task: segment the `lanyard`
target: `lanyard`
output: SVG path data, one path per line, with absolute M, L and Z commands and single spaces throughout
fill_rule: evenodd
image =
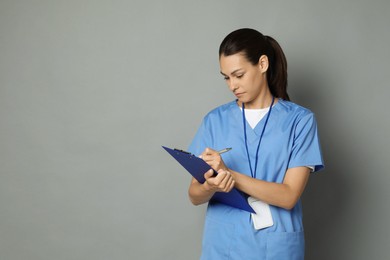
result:
M 253 171 L 251 162 L 249 152 L 247 141 L 246 125 L 245 108 L 244 103 L 242 103 L 243 125 L 244 127 L 244 136 L 245 144 L 248 160 L 252 178 L 256 178 L 257 165 L 258 161 L 258 154 L 262 138 L 266 127 L 268 122 L 269 117 L 271 113 L 273 104 L 274 104 L 274 95 L 272 101 L 272 102 L 263 127 L 259 140 L 256 152 L 255 163 L 255 167 L 254 171 Z

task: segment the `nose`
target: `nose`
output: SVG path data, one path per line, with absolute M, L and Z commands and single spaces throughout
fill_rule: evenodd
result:
M 233 93 L 238 87 L 235 81 L 233 80 L 235 79 L 230 78 L 228 82 L 228 83 L 229 88 Z

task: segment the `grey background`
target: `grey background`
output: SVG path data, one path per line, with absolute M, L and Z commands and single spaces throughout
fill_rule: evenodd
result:
M 389 137 L 390 127 L 387 102 L 390 91 L 388 85 L 390 52 L 389 15 L 390 5 L 388 1 L 149 1 L 26 1 L 0 0 L 0 259 L 199 259 L 205 206 L 193 207 L 186 196 L 190 177 L 161 149 L 161 145 L 186 148 L 206 112 L 218 105 L 234 99 L 219 74 L 217 49 L 224 36 L 232 30 L 249 26 L 276 38 L 284 49 L 289 63 L 289 92 L 294 101 L 316 112 L 327 169 L 312 176 L 303 197 L 308 259 L 387 259 L 389 254 L 390 225 L 389 192 Z

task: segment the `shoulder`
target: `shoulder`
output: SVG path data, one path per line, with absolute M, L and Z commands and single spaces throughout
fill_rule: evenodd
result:
M 293 102 L 280 99 L 274 109 L 278 111 L 277 116 L 277 121 L 284 127 L 288 127 L 294 129 L 295 131 L 299 131 L 305 128 L 316 128 L 316 124 L 317 125 L 314 113 L 309 109 L 299 105 Z
M 225 104 L 219 106 L 213 109 L 205 115 L 204 120 L 214 120 L 218 118 L 222 118 L 230 114 L 231 114 L 234 109 L 237 109 L 237 106 L 236 101 L 232 101 Z
M 285 115 L 285 116 L 298 118 L 299 119 L 306 117 L 314 117 L 314 113 L 309 109 L 299 105 L 293 102 L 284 100 L 283 99 L 279 99 L 277 106 L 280 113 Z
M 298 136 L 304 133 L 312 133 L 316 132 L 317 124 L 315 116 L 313 112 L 309 109 L 289 101 L 280 100 L 280 104 L 279 109 L 281 112 L 279 115 L 280 124 L 284 126 L 292 129 L 294 133 Z

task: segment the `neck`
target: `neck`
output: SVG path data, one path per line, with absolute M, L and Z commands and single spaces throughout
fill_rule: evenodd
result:
M 261 109 L 269 107 L 272 101 L 273 97 L 269 89 L 267 87 L 264 92 L 263 90 L 255 99 L 244 103 L 246 109 Z M 242 106 L 242 101 L 239 101 L 237 102 L 239 106 Z M 274 104 L 278 101 L 277 100 L 276 98 Z

